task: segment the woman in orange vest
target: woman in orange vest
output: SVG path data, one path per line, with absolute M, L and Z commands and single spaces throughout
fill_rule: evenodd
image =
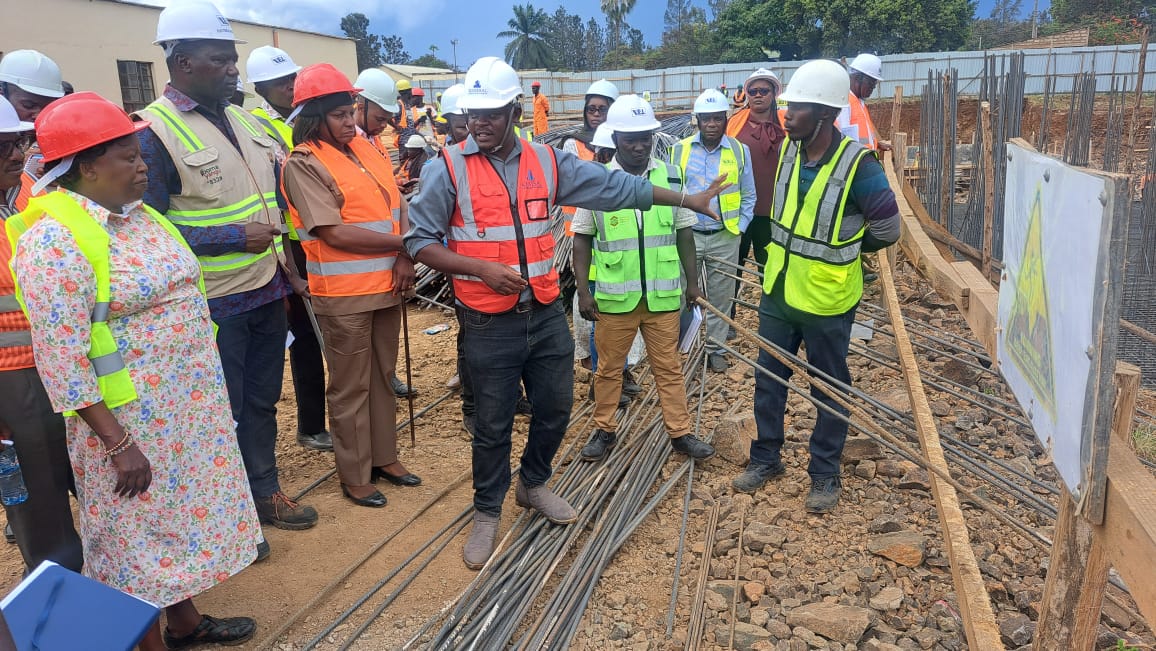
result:
M 745 260 L 753 245 L 755 257 L 760 267 L 766 262 L 766 246 L 770 243 L 770 217 L 775 180 L 780 148 L 786 136 L 782 123 L 782 117 L 777 108 L 777 96 L 782 92 L 782 84 L 773 72 L 762 67 L 750 75 L 745 82 L 742 91 L 746 98 L 748 106 L 735 112 L 728 121 L 726 136 L 736 139 L 749 147 L 756 188 L 756 201 L 754 209 L 754 218 L 740 241 L 739 261 Z
M 368 141 L 356 135 L 354 97 L 357 92 L 342 73 L 328 64 L 316 64 L 299 71 L 295 86 L 294 150 L 285 163 L 282 184 L 291 215 L 305 251 L 312 304 L 322 334 L 329 375 L 327 396 L 337 469 L 344 494 L 357 505 L 383 508 L 388 500 L 373 484 L 379 476 L 399 486 L 417 486 L 421 481 L 398 461 L 396 435 L 396 399 L 390 384 L 396 362 L 404 292 L 413 287 L 414 267 L 403 247 L 401 236 L 408 228 L 407 213 L 389 163 Z

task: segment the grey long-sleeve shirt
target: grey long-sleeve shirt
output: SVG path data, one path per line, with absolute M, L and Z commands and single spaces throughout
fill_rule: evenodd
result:
M 584 161 L 569 153 L 556 150 L 557 170 L 557 184 L 556 203 L 604 211 L 626 208 L 650 209 L 653 202 L 653 191 L 648 179 L 631 175 L 620 170 L 610 170 L 601 164 Z M 403 238 L 408 253 L 415 258 L 422 249 L 430 245 L 442 245 L 444 236 L 448 231 L 457 200 L 456 190 L 444 162 L 438 161 L 423 170 L 421 191 L 409 207 L 410 230 Z M 486 155 L 504 182 L 511 196 L 516 196 L 519 163 L 524 143 L 519 139 L 506 158 Z M 477 154 L 480 150 L 472 136 L 466 141 L 465 154 Z

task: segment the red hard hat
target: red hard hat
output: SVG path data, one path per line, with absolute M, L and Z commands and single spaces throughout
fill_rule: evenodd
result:
M 425 96 L 424 90 L 419 87 L 414 87 L 416 88 L 412 88 L 412 96 L 423 97 Z
M 133 121 L 122 108 L 93 92 L 83 91 L 57 99 L 46 106 L 35 120 L 36 138 L 45 162 L 56 161 L 98 145 L 141 131 L 151 124 L 147 121 Z
M 343 93 L 358 94 L 362 89 L 353 87 L 346 76 L 329 63 L 322 63 L 307 66 L 298 72 L 294 85 L 294 94 L 292 106 L 296 107 L 309 100 L 332 94 Z
M 531 85 L 533 87 L 540 87 L 541 85 L 542 84 L 538 81 L 534 81 Z

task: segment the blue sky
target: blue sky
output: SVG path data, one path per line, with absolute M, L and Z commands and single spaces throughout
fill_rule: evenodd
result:
M 411 56 L 416 57 L 428 52 L 431 45 L 437 46 L 437 55 L 451 64 L 453 59 L 452 39 L 458 39 L 457 62 L 464 69 L 477 58 L 488 55 L 502 56 L 506 40 L 496 38 L 497 33 L 507 29 L 506 23 L 512 16 L 512 7 L 520 2 L 497 0 L 345 0 L 338 2 L 326 0 L 214 0 L 227 17 L 327 33 L 340 34 L 339 24 L 342 16 L 351 12 L 362 12 L 369 18 L 371 32 L 401 35 Z M 638 0 L 628 19 L 629 23 L 643 32 L 649 45 L 658 44 L 661 38 L 666 0 Z M 569 13 L 602 19 L 599 0 L 568 0 L 564 3 Z M 987 16 L 995 0 L 980 0 L 976 12 L 979 16 Z M 561 3 L 556 0 L 532 3 L 551 14 Z M 1025 14 L 1031 11 L 1032 0 L 1023 0 Z M 166 5 L 174 0 L 145 0 L 155 4 Z M 1041 10 L 1050 5 L 1050 0 L 1040 0 Z M 706 0 L 697 0 L 696 4 L 706 7 Z

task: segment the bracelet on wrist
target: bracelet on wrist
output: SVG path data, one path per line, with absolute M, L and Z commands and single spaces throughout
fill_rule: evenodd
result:
M 106 457 L 110 457 L 118 455 L 128 449 L 133 443 L 131 435 L 126 432 L 121 441 L 105 452 Z

